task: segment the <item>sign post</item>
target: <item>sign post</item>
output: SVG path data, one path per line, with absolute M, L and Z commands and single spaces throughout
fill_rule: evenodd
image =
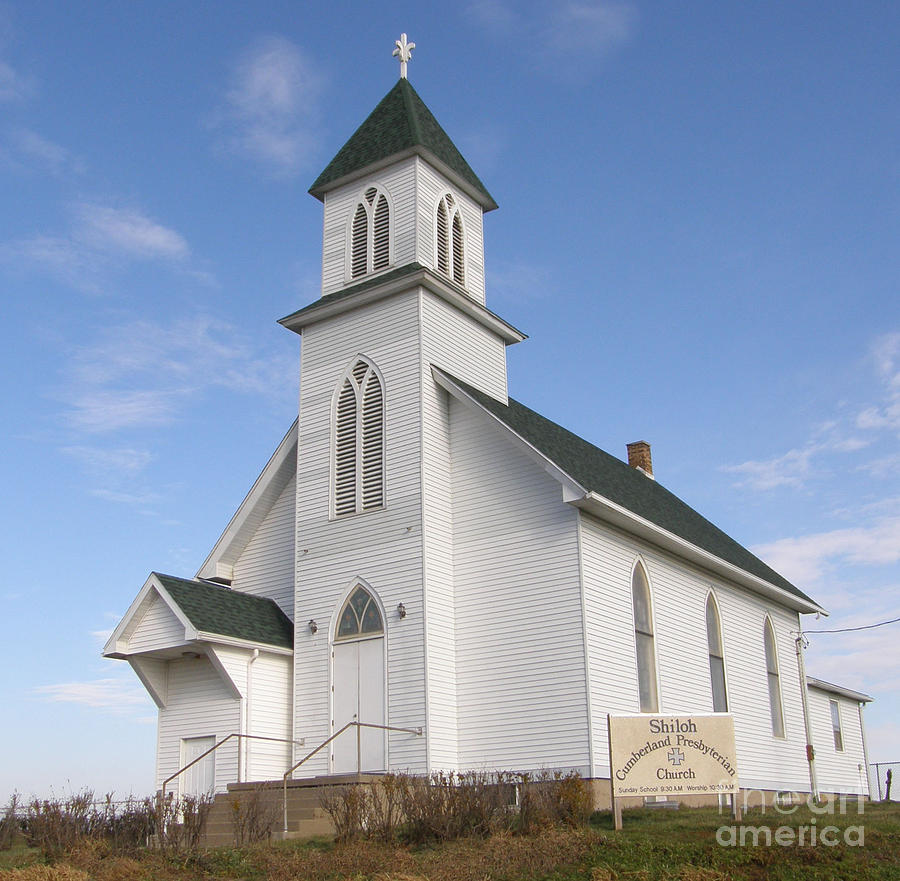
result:
M 615 829 L 622 829 L 621 798 L 658 796 L 681 797 L 690 795 L 727 794 L 731 796 L 732 811 L 736 821 L 740 820 L 739 792 L 733 718 L 729 713 L 676 715 L 646 714 L 630 716 L 608 714 L 611 803 Z

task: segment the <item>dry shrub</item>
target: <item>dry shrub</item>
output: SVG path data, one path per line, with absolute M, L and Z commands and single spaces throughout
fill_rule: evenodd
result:
M 512 794 L 505 775 L 479 772 L 450 773 L 436 772 L 427 777 L 399 776 L 400 809 L 404 820 L 403 837 L 414 844 L 431 840 L 447 841 L 466 836 L 486 836 L 504 824 L 506 809 Z
M 157 844 L 164 850 L 187 851 L 195 851 L 199 849 L 200 842 L 205 829 L 206 821 L 213 800 L 211 796 L 204 795 L 200 796 L 186 795 L 177 797 L 171 791 L 163 797 L 159 797 L 156 802 L 154 818 Z
M 427 776 L 388 774 L 378 783 L 324 788 L 319 803 L 332 819 L 339 843 L 364 837 L 392 841 L 399 837 L 410 843 L 438 842 L 473 836 L 484 837 L 499 831 L 511 829 L 527 835 L 553 824 L 579 826 L 587 822 L 593 806 L 590 791 L 580 775 L 544 772 L 536 778 L 526 774 L 470 772 L 437 772 Z
M 229 799 L 232 826 L 237 847 L 269 840 L 273 828 L 278 821 L 281 807 L 277 798 L 278 790 L 272 786 L 262 783 L 248 790 L 241 790 L 232 794 Z
M 532 834 L 548 826 L 561 823 L 570 826 L 578 826 L 586 824 L 592 811 L 592 797 L 588 786 L 577 772 L 568 773 L 543 771 L 537 777 L 527 774 L 519 774 L 520 786 L 519 810 L 517 830 L 524 834 Z
M 53 866 L 38 864 L 23 868 L 0 871 L 0 881 L 90 881 L 90 876 L 86 873 L 65 864 Z
M 5 850 L 9 850 L 15 842 L 20 832 L 20 824 L 18 814 L 19 803 L 17 794 L 13 793 L 0 819 L 0 851 Z
M 86 789 L 65 799 L 35 799 L 27 805 L 22 826 L 27 844 L 41 850 L 45 857 L 54 859 L 65 853 L 92 843 L 103 846 L 109 852 L 132 852 L 145 845 L 154 828 L 155 814 L 154 805 L 150 799 L 141 800 L 130 798 L 123 802 L 116 802 L 110 792 L 101 802 L 95 801 L 93 792 Z
M 392 842 L 403 819 L 401 780 L 399 775 L 388 773 L 383 776 L 378 784 L 370 786 L 366 806 L 366 830 L 369 836 L 385 842 Z
M 335 829 L 335 837 L 338 842 L 347 842 L 362 836 L 365 826 L 368 797 L 367 786 L 357 784 L 344 786 L 325 786 L 319 797 L 320 806 L 330 817 Z

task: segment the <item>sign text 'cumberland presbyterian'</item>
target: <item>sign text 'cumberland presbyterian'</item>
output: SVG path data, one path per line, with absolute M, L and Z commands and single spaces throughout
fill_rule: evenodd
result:
M 644 714 L 636 716 L 609 716 L 609 731 L 612 791 L 615 797 L 640 796 L 677 796 L 719 793 L 735 793 L 739 791 L 733 717 L 728 714 L 669 716 Z

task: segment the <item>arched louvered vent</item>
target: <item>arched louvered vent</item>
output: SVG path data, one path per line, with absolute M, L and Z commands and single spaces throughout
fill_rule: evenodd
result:
M 384 430 L 383 394 L 379 377 L 371 370 L 367 376 L 363 394 L 362 423 L 362 510 L 381 507 L 383 503 L 383 464 Z
M 384 394 L 381 380 L 374 366 L 365 359 L 359 358 L 342 379 L 336 398 L 334 436 L 334 515 L 339 516 L 384 507 L 384 417 Z
M 436 263 L 437 269 L 461 285 L 465 284 L 464 254 L 465 250 L 464 239 L 464 230 L 460 208 L 451 194 L 447 193 L 439 201 L 436 212 Z
M 449 265 L 449 224 L 446 198 L 440 200 L 437 211 L 437 266 L 439 271 L 449 275 L 450 270 Z
M 465 284 L 464 262 L 463 235 L 462 221 L 459 212 L 454 215 L 452 233 L 453 247 L 453 270 L 452 274 L 454 281 L 461 285 Z
M 375 210 L 374 223 L 373 252 L 373 272 L 385 268 L 389 265 L 389 210 L 386 198 L 382 194 L 378 199 Z
M 391 241 L 390 206 L 387 196 L 376 187 L 368 187 L 355 207 L 349 233 L 349 276 L 354 279 L 390 266 L 391 258 Z
M 351 236 L 351 277 L 355 278 L 366 274 L 367 270 L 368 218 L 368 214 L 366 208 L 363 204 L 359 204 L 354 214 Z
M 348 377 L 342 385 L 336 410 L 335 441 L 335 463 L 334 508 L 336 516 L 355 512 L 356 508 L 357 413 L 357 397 L 353 383 Z

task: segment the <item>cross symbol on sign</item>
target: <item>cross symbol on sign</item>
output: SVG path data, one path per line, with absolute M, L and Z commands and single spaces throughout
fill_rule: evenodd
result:
M 669 752 L 667 756 L 669 762 L 676 766 L 681 764 L 685 757 L 682 751 L 677 748 L 672 748 Z

